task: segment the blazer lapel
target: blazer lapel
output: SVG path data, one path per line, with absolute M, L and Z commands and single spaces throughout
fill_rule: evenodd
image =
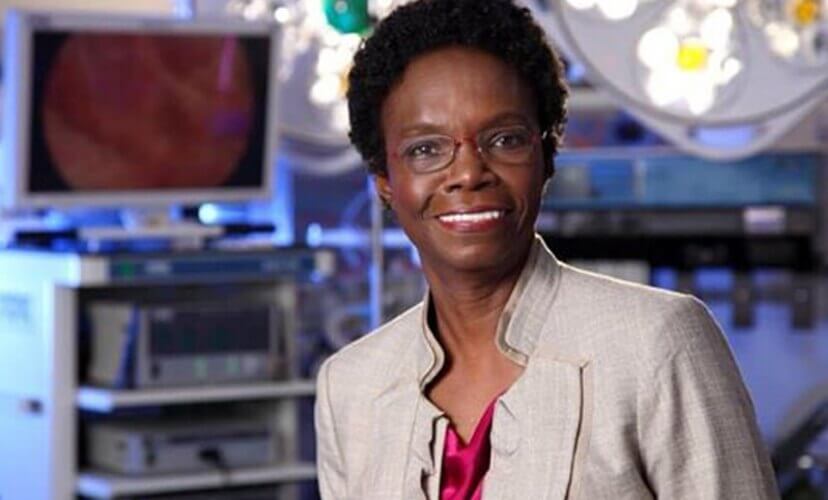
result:
M 444 413 L 424 397 L 420 397 L 418 401 L 413 432 L 409 461 L 406 470 L 404 485 L 405 494 L 402 498 L 409 499 L 429 497 L 429 489 L 433 490 L 435 479 L 439 479 L 439 474 L 435 474 L 441 462 L 440 457 L 435 456 L 435 453 L 442 452 L 442 446 L 435 448 L 435 441 L 441 441 L 441 437 L 437 431 L 439 418 Z
M 584 419 L 584 364 L 545 358 L 537 352 L 529 361 L 521 378 L 501 397 L 495 413 L 492 434 L 492 461 L 490 471 L 484 482 L 484 499 L 527 499 L 562 500 L 567 498 L 573 477 L 574 458 Z
M 411 443 L 412 431 L 419 392 L 416 382 L 408 383 L 400 381 L 374 401 L 372 420 L 375 424 L 372 440 L 372 446 L 376 451 L 370 458 L 365 477 L 357 483 L 365 490 L 359 492 L 360 498 L 402 498 L 403 481 L 408 458 L 408 450 Z

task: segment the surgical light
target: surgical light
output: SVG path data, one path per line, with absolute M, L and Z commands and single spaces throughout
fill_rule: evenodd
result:
M 632 16 L 642 4 L 654 1 L 652 0 L 565 0 L 568 5 L 575 9 L 580 11 L 595 10 L 602 15 L 605 19 L 613 21 L 620 21 L 628 18 Z
M 676 59 L 676 63 L 680 71 L 689 72 L 697 72 L 702 71 L 708 67 L 708 62 L 710 49 L 701 39 L 688 38 L 681 41 Z
M 567 0 L 567 3 L 572 7 L 579 10 L 584 10 L 593 8 L 596 4 L 596 0 Z
M 599 10 L 607 19 L 614 20 L 622 20 L 627 18 L 634 14 L 639 4 L 638 0 L 599 0 L 597 4 Z
M 781 59 L 791 64 L 807 67 L 823 66 L 828 60 L 828 12 L 828 0 L 747 0 L 747 9 L 753 24 L 763 32 L 770 50 Z
M 722 96 L 723 90 L 732 84 L 741 71 L 742 64 L 737 56 L 738 46 L 734 32 L 734 21 L 729 9 L 713 5 L 702 6 L 680 1 L 663 16 L 658 24 L 644 33 L 638 42 L 637 53 L 640 66 L 639 79 L 645 93 L 655 105 L 661 107 L 668 106 L 679 111 L 688 111 L 694 115 L 700 115 L 711 109 Z
M 822 6 L 817 0 L 796 0 L 788 2 L 789 16 L 793 19 L 795 23 L 801 26 L 808 26 L 818 21 L 821 14 Z

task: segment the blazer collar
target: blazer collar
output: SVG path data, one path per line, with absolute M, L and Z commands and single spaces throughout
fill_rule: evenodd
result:
M 525 367 L 536 346 L 546 318 L 557 295 L 560 279 L 560 265 L 555 257 L 542 240 L 537 233 L 528 259 L 509 298 L 499 321 L 494 342 L 503 354 L 516 363 Z M 431 306 L 431 293 L 427 290 L 420 316 L 420 337 L 422 341 L 417 343 L 416 354 L 416 365 L 419 384 L 421 391 L 433 380 L 443 367 L 445 360 L 445 352 L 428 325 L 428 312 Z

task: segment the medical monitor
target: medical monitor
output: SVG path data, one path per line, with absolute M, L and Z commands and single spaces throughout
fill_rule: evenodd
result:
M 13 11 L 7 15 L 4 41 L 2 157 L 0 183 L 3 205 L 10 209 L 167 206 L 217 201 L 236 201 L 268 197 L 276 144 L 276 93 L 278 41 L 274 26 L 230 20 L 196 21 L 170 18 L 156 19 Z

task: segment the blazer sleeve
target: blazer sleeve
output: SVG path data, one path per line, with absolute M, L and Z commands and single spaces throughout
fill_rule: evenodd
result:
M 330 395 L 329 380 L 330 358 L 322 364 L 317 377 L 317 390 L 314 415 L 315 423 L 317 467 L 318 482 L 322 500 L 332 500 L 345 498 L 345 468 L 341 449 L 338 441 Z
M 660 333 L 675 338 L 675 349 L 646 377 L 639 379 L 638 416 L 637 430 L 643 464 L 650 486 L 658 499 L 695 499 L 762 500 L 779 498 L 769 458 L 757 427 L 753 405 L 723 334 L 704 305 L 695 299 L 688 297 L 680 300 L 680 307 L 667 317 L 663 327 L 672 331 Z

